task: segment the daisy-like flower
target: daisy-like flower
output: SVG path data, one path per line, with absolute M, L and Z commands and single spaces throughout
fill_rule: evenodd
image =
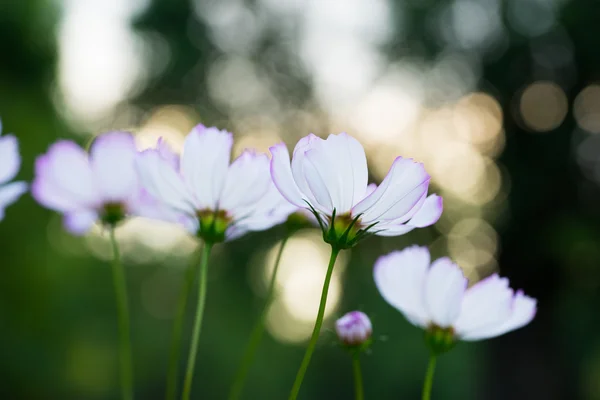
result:
M 269 160 L 266 154 L 260 154 L 250 150 L 246 150 L 230 164 L 230 157 L 233 140 L 232 133 L 212 127 L 208 128 L 198 124 L 186 138 L 182 155 L 180 160 L 163 147 L 143 152 L 137 163 L 139 174 L 144 186 L 150 194 L 162 204 L 178 215 L 178 219 L 189 231 L 210 242 L 214 243 L 236 238 L 250 231 L 264 230 L 281 223 L 296 209 L 283 198 L 273 184 L 269 171 Z
M 21 158 L 19 152 L 18 141 L 14 135 L 5 135 L 0 137 L 0 221 L 4 218 L 5 208 L 17 201 L 20 197 L 27 189 L 27 184 L 24 182 L 15 182 L 9 183 L 17 174 L 20 168 L 21 162 Z M 0 135 L 2 130 L 2 125 L 0 121 Z
M 442 212 L 442 198 L 436 195 L 427 196 L 430 179 L 422 164 L 399 156 L 392 165 L 387 175 L 379 186 L 368 184 L 368 172 L 365 152 L 361 144 L 349 135 L 343 133 L 338 135 L 331 135 L 325 140 L 311 134 L 297 142 L 291 161 L 286 145 L 282 143 L 272 147 L 271 173 L 275 184 L 283 196 L 295 206 L 309 209 L 315 214 L 323 231 L 325 241 L 342 249 L 351 247 L 367 235 L 395 236 L 407 233 L 413 229 L 432 225 L 438 220 Z
M 374 280 L 381 294 L 388 303 L 399 310 L 411 323 L 425 329 L 427 342 L 435 355 L 449 350 L 457 340 L 474 341 L 495 337 L 527 325 L 534 318 L 536 311 L 536 300 L 523 294 L 523 291 L 512 292 L 507 278 L 502 278 L 495 274 L 467 288 L 468 281 L 459 267 L 446 257 L 438 259 L 430 265 L 430 253 L 426 247 L 413 246 L 381 257 L 376 261 L 374 268 Z
M 338 338 L 345 346 L 353 348 L 360 347 L 369 344 L 372 333 L 372 325 L 370 320 L 367 315 L 360 311 L 353 311 L 346 314 L 337 320 L 335 324 L 335 328 Z
M 142 190 L 138 180 L 134 162 L 138 155 L 132 135 L 126 132 L 110 132 L 98 136 L 91 145 L 89 154 L 72 141 L 61 140 L 52 145 L 47 152 L 37 158 L 35 166 L 35 178 L 32 184 L 32 195 L 42 205 L 63 214 L 65 227 L 74 234 L 85 234 L 97 220 L 113 227 L 128 215 L 153 216 L 159 212 L 152 199 Z

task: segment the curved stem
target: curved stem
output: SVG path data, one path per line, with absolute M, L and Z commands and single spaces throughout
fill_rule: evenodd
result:
M 240 397 L 244 384 L 246 378 L 264 332 L 264 325 L 267 314 L 273 299 L 276 283 L 276 278 L 283 251 L 289 237 L 287 234 L 281 242 L 276 258 L 267 293 L 265 304 L 260 316 L 254 326 L 240 365 L 235 377 L 229 396 L 229 400 L 235 400 Z
M 182 397 L 183 400 L 189 400 L 191 392 L 195 364 L 199 341 L 205 304 L 207 287 L 207 279 L 208 261 L 212 247 L 212 243 L 206 242 L 203 248 L 200 266 L 200 278 L 198 294 L 198 300 L 193 329 L 191 346 L 190 346 L 187 366 Z
M 431 354 L 428 365 L 422 394 L 422 400 L 430 400 L 431 396 L 432 387 L 434 374 L 436 363 L 436 356 L 433 354 Z
M 112 269 L 118 316 L 119 346 L 120 371 L 122 399 L 129 400 L 133 400 L 133 378 L 132 355 L 130 333 L 129 311 L 126 282 L 123 267 L 121 263 L 118 245 L 115 235 L 115 230 L 113 226 L 110 229 L 110 238 L 113 254 Z
M 201 249 L 192 255 L 192 261 L 186 271 L 182 289 L 179 295 L 177 308 L 172 332 L 169 361 L 169 365 L 167 375 L 166 396 L 166 400 L 175 400 L 177 393 L 177 381 L 179 373 L 179 366 L 181 353 L 182 335 L 187 305 L 187 301 L 197 276 L 197 259 Z
M 360 365 L 359 353 L 357 352 L 353 357 L 353 371 L 355 387 L 355 400 L 364 400 L 364 395 L 363 382 L 361 370 Z
M 306 371 L 308 367 L 317 342 L 323 321 L 329 287 L 334 267 L 335 261 L 340 251 L 337 247 L 332 247 L 331 255 L 322 291 L 319 309 L 312 335 L 295 380 L 288 400 L 295 400 L 297 397 Z

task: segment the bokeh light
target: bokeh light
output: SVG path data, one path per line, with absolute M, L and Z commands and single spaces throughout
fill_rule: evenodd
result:
M 557 128 L 563 121 L 568 111 L 568 101 L 565 93 L 563 89 L 554 82 L 540 81 L 531 84 L 523 90 L 519 103 L 519 111 L 525 125 L 534 132 L 546 132 Z

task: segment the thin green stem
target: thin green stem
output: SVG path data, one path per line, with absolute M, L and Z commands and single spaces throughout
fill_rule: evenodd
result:
M 332 247 L 331 255 L 323 286 L 319 308 L 315 324 L 309 344 L 295 379 L 289 398 L 289 400 L 295 400 L 298 396 L 303 379 L 310 362 L 313 353 L 315 349 L 316 345 L 323 321 L 329 287 L 334 267 L 335 261 L 340 251 L 337 247 Z
M 276 278 L 284 248 L 290 235 L 286 235 L 282 241 L 279 247 L 271 277 L 264 306 L 262 311 L 252 330 L 251 335 L 244 353 L 242 360 L 235 377 L 229 396 L 229 400 L 235 400 L 240 397 L 243 389 L 246 378 L 253 361 L 264 332 L 265 322 L 268 311 L 273 300 L 276 284 Z
M 171 340 L 169 363 L 167 377 L 166 400 L 175 400 L 177 395 L 177 381 L 178 379 L 182 340 L 182 334 L 186 313 L 187 301 L 197 276 L 197 263 L 198 256 L 201 250 L 199 249 L 192 255 L 192 261 L 186 270 L 183 285 L 179 295 L 177 308 L 173 328 Z
M 133 400 L 133 375 L 129 312 L 127 290 L 125 276 L 122 264 L 121 264 L 119 248 L 115 235 L 115 230 L 113 226 L 110 229 L 110 238 L 113 254 L 112 269 L 118 316 L 119 344 L 120 371 L 122 400 Z
M 356 352 L 353 356 L 353 362 L 352 360 L 355 389 L 355 400 L 364 400 L 364 395 L 363 382 L 360 364 L 359 353 L 360 352 Z
M 206 298 L 208 262 L 213 243 L 206 242 L 203 248 L 201 260 L 199 268 L 200 270 L 200 278 L 198 294 L 198 300 L 194 323 L 193 329 L 191 347 L 190 345 L 188 360 L 183 389 L 182 400 L 189 400 L 191 392 L 199 340 Z
M 427 369 L 426 374 L 422 395 L 422 400 L 430 400 L 431 394 L 436 363 L 436 355 L 432 353 L 430 357 Z

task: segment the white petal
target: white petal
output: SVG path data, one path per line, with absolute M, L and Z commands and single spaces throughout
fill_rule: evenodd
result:
M 425 227 L 431 225 L 437 221 L 441 215 L 443 208 L 441 196 L 433 195 L 426 197 L 424 195 L 421 199 L 406 216 L 396 220 L 388 221 L 384 221 L 372 228 L 376 235 L 383 236 L 397 236 L 405 234 L 416 228 Z M 407 217 L 411 217 L 408 222 L 404 223 Z
M 6 135 L 1 137 L 0 138 L 0 184 L 7 182 L 15 177 L 20 167 L 21 159 L 19 152 L 18 142 L 15 136 L 11 135 Z
M 96 184 L 103 201 L 108 202 L 122 202 L 136 194 L 139 188 L 134 162 L 137 156 L 137 152 L 133 138 L 131 134 L 124 132 L 111 132 L 98 136 L 94 141 L 90 150 L 90 161 Z
M 480 340 L 498 336 L 525 326 L 532 321 L 536 313 L 536 307 L 537 301 L 534 299 L 525 295 L 519 290 L 514 297 L 512 302 L 510 316 L 501 323 L 495 326 L 489 326 L 476 331 L 471 332 L 462 337 L 461 339 L 468 341 Z
M 147 150 L 139 154 L 136 163 L 136 167 L 142 187 L 160 202 L 177 211 L 189 215 L 195 215 L 197 208 L 195 204 L 192 195 L 188 190 L 181 177 L 172 167 L 168 162 L 161 158 L 156 150 Z
M 337 213 L 344 213 L 348 211 L 364 197 L 368 181 L 368 173 L 366 157 L 363 147 L 357 140 L 343 133 L 338 135 L 329 135 L 327 140 L 317 142 L 309 153 L 313 159 L 314 164 L 323 175 L 333 200 Z
M 362 221 L 366 223 L 374 222 L 380 220 L 392 220 L 400 218 L 409 213 L 427 191 L 430 177 L 426 172 L 422 164 L 414 162 L 410 159 L 405 159 L 398 157 L 394 162 L 388 173 L 379 187 L 369 196 L 356 205 L 353 209 L 352 215 L 363 214 Z
M 410 225 L 419 228 L 430 226 L 438 221 L 442 213 L 443 209 L 443 201 L 442 197 L 434 194 L 426 198 L 425 202 L 419 209 L 413 217 L 409 220 L 408 225 Z
M 270 150 L 272 156 L 270 168 L 272 180 L 282 196 L 288 200 L 291 203 L 299 207 L 308 207 L 304 200 L 309 200 L 300 191 L 295 181 L 291 170 L 289 153 L 284 143 L 280 143 L 271 147 Z
M 2 220 L 4 216 L 4 212 L 5 208 L 17 201 L 23 193 L 27 192 L 27 184 L 24 182 L 15 182 L 0 187 L 0 220 Z
M 452 326 L 459 316 L 463 297 L 468 281 L 464 276 L 460 268 L 447 257 L 443 257 L 433 262 L 426 278 L 426 287 L 424 297 L 427 311 L 431 318 L 431 322 L 443 328 Z
M 181 163 L 183 177 L 194 195 L 200 208 L 215 209 L 222 191 L 228 170 L 233 139 L 232 134 L 224 130 L 219 130 L 213 127 L 206 128 L 200 124 L 192 130 L 186 138 Z
M 234 215 L 240 215 L 235 211 L 245 210 L 249 207 L 259 207 L 259 200 L 266 195 L 272 184 L 269 168 L 270 163 L 266 154 L 258 154 L 250 150 L 246 150 L 230 165 L 226 178 L 218 208 L 230 212 Z
M 63 212 L 77 209 L 98 207 L 101 203 L 101 199 L 94 185 L 94 178 L 88 160 L 86 152 L 74 143 L 69 141 L 59 141 L 50 147 L 47 153 L 37 158 L 35 165 L 35 179 L 32 185 L 32 194 L 37 201 L 46 207 Z
M 64 216 L 63 222 L 66 229 L 71 233 L 75 235 L 82 235 L 89 231 L 95 222 L 98 218 L 98 214 L 93 210 L 83 210 L 66 213 Z
M 398 236 L 405 234 L 416 228 L 405 224 L 396 225 L 388 224 L 378 224 L 369 230 L 375 232 L 375 235 L 387 237 Z
M 326 215 L 331 215 L 332 207 L 326 207 L 317 201 L 309 184 L 306 178 L 306 174 L 305 169 L 308 164 L 306 157 L 306 153 L 320 144 L 324 140 L 311 133 L 307 136 L 300 139 L 294 149 L 293 155 L 291 163 L 291 168 L 295 183 L 305 199 L 318 211 L 319 211 Z M 313 186 L 315 185 L 313 181 Z
M 180 157 L 169 145 L 162 137 L 157 140 L 156 149 L 161 157 L 167 161 L 176 171 L 180 171 Z
M 480 281 L 467 290 L 463 298 L 460 315 L 454 326 L 459 336 L 464 337 L 481 329 L 487 329 L 487 327 L 496 327 L 507 319 L 510 315 L 512 302 L 513 292 L 508 286 L 508 279 L 502 278 L 495 274 Z
M 314 207 L 316 209 L 328 215 L 332 214 L 334 207 L 334 202 L 332 198 L 332 194 L 327 186 L 327 184 L 323 177 L 324 170 L 320 170 L 308 159 L 307 159 L 304 166 L 304 171 L 305 179 L 310 189 L 311 194 L 314 199 L 311 203 Z
M 425 328 L 429 319 L 423 302 L 426 276 L 430 261 L 429 250 L 425 247 L 412 246 L 401 251 L 397 251 L 381 257 L 376 261 L 374 268 L 374 277 L 377 288 L 384 299 L 391 305 L 399 310 L 414 324 Z

